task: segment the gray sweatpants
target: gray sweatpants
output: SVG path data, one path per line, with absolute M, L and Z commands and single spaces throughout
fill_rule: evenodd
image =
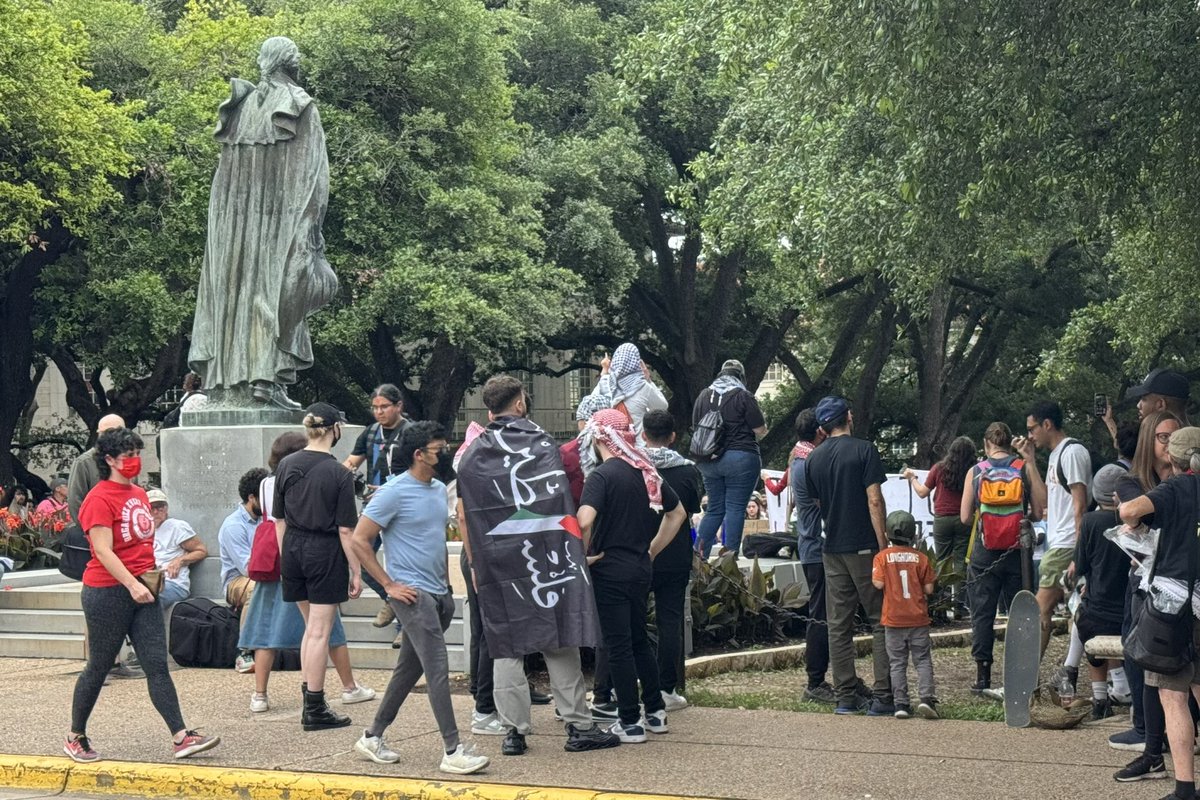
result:
M 880 622 L 883 593 L 874 587 L 871 581 L 873 550 L 856 553 L 840 554 L 824 553 L 823 560 L 825 571 L 826 609 L 831 669 L 835 692 L 839 702 L 849 701 L 853 696 L 856 684 L 854 637 L 855 617 L 859 603 L 863 606 L 872 628 L 873 640 L 873 696 L 883 702 L 890 702 L 892 697 L 889 685 L 889 663 L 884 636 L 884 630 Z
M 907 663 L 911 652 L 911 659 L 917 671 L 919 698 L 923 700 L 935 697 L 935 690 L 929 625 L 911 628 L 895 628 L 889 627 L 885 629 L 886 647 L 890 663 L 892 688 L 895 704 L 910 704 L 907 679 Z
M 551 690 L 557 709 L 565 724 L 574 724 L 580 728 L 589 728 L 593 721 L 587 705 L 578 647 L 569 647 L 542 651 L 549 675 Z M 502 723 L 525 735 L 531 730 L 530 691 L 524 668 L 524 658 L 495 658 L 493 665 L 493 695 L 498 714 Z
M 417 600 L 411 605 L 389 598 L 388 602 L 401 625 L 404 635 L 397 662 L 374 720 L 367 733 L 379 737 L 395 719 L 400 708 L 423 673 L 426 678 L 427 695 L 448 753 L 458 747 L 459 737 L 448 681 L 448 662 L 444 633 L 452 621 L 455 605 L 451 594 L 436 595 L 417 589 Z

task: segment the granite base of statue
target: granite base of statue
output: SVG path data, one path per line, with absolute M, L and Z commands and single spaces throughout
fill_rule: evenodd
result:
M 195 425 L 196 419 L 210 413 L 218 416 L 227 412 L 216 409 L 183 416 L 182 426 L 161 431 L 161 486 L 169 498 L 171 515 L 189 523 L 206 546 L 209 554 L 208 559 L 190 568 L 192 596 L 224 600 L 220 577 L 218 533 L 224 519 L 239 506 L 238 483 L 242 475 L 253 468 L 266 466 L 272 444 L 279 435 L 288 431 L 305 431 L 300 422 L 208 425 Z M 334 455 L 340 462 L 349 455 L 362 426 L 345 425 Z

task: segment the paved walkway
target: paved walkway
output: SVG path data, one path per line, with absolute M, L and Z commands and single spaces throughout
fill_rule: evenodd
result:
M 1069 731 L 1011 730 L 998 723 L 879 719 L 781 712 L 691 708 L 670 716 L 671 732 L 646 744 L 571 755 L 561 750 L 564 737 L 550 707 L 536 707 L 529 754 L 520 758 L 499 755 L 500 737 L 470 736 L 494 761 L 478 781 L 536 787 L 569 787 L 673 795 L 739 798 L 808 797 L 834 799 L 911 800 L 918 797 L 933 800 L 1096 797 L 1154 800 L 1170 790 L 1169 780 L 1119 786 L 1110 777 L 1131 755 L 1110 749 L 1104 739 L 1120 725 L 1114 721 Z M 379 702 L 347 707 L 355 725 L 338 731 L 301 733 L 299 673 L 282 673 L 272 676 L 272 711 L 252 716 L 247 707 L 253 678 L 228 671 L 188 669 L 173 672 L 188 725 L 223 737 L 221 746 L 193 763 L 224 767 L 402 777 L 446 781 L 449 777 L 437 771 L 441 741 L 423 694 L 414 694 L 385 738 L 401 755 L 400 764 L 385 766 L 359 760 L 350 749 Z M 57 756 L 68 724 L 71 693 L 81 661 L 0 659 L 4 700 L 0 730 L 0 754 Z M 150 705 L 143 680 L 123 680 L 105 687 L 89 728 L 93 745 L 109 759 L 179 764 L 169 757 L 167 732 Z M 358 679 L 382 692 L 389 673 L 363 671 Z M 455 697 L 459 722 L 467 732 L 471 698 Z

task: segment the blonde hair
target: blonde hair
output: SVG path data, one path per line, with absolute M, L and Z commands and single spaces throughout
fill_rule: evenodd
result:
M 312 414 L 306 414 L 303 420 L 303 423 L 308 440 L 312 441 L 322 438 L 325 434 L 333 429 L 337 422 L 332 423 L 328 425 L 317 425 L 318 418 Z
M 1005 450 L 1011 450 L 1013 435 L 1011 430 L 1008 425 L 1002 422 L 993 422 L 987 428 L 983 437 L 984 441 L 989 443 L 998 448 Z

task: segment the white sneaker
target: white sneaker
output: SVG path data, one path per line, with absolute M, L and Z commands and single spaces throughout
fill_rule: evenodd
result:
M 370 737 L 365 730 L 361 737 L 354 745 L 354 750 L 365 759 L 384 764 L 396 763 L 400 758 L 399 754 L 388 748 L 381 737 Z
M 343 690 L 341 701 L 343 705 L 355 704 L 373 700 L 377 696 L 374 689 L 357 685 L 351 690 Z
M 252 651 L 240 651 L 235 660 L 235 672 L 242 674 L 252 674 L 255 670 L 255 666 L 254 655 Z
M 475 734 L 486 735 L 507 735 L 508 729 L 499 719 L 496 713 L 488 714 L 481 714 L 473 710 L 472 715 L 471 731 Z
M 461 775 L 470 774 L 483 769 L 490 763 L 489 757 L 477 753 L 473 745 L 465 746 L 461 742 L 452 754 L 444 754 L 439 766 L 439 771 Z
M 667 713 L 664 709 L 647 715 L 643 719 L 643 723 L 645 727 L 649 732 L 657 734 L 668 734 Z
M 685 697 L 674 692 L 670 692 L 662 691 L 661 693 L 667 711 L 678 711 L 687 708 L 689 704 Z
M 618 720 L 610 725 L 606 730 L 611 733 L 617 736 L 622 743 L 643 743 L 647 741 L 645 729 L 642 725 L 637 724 L 625 726 Z
M 250 711 L 253 713 L 259 713 L 269 711 L 269 705 L 267 695 L 255 692 L 252 695 L 250 703 Z

